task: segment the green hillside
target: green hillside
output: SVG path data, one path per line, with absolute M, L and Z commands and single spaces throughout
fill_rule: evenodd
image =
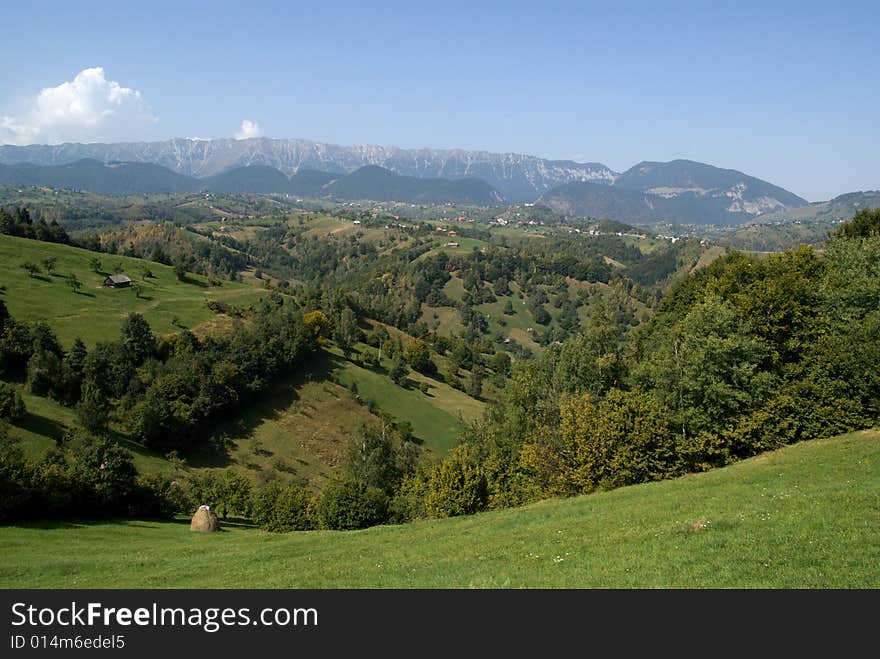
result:
M 442 382 L 411 371 L 408 376 L 411 382 L 428 384 L 428 392 L 424 393 L 413 387 L 403 388 L 394 383 L 386 374 L 342 359 L 340 353 L 335 348 L 322 366 L 341 384 L 350 388 L 354 385 L 359 395 L 366 404 L 373 403 L 380 409 L 390 414 L 397 420 L 410 423 L 414 437 L 424 444 L 425 448 L 438 454 L 445 454 L 456 442 L 464 428 L 464 421 L 474 421 L 482 415 L 484 404 Z
M 225 453 L 204 449 L 186 457 L 194 469 L 232 466 L 258 482 L 263 471 L 317 489 L 328 478 L 338 476 L 349 439 L 363 425 L 375 424 L 378 419 L 345 388 L 360 390 L 364 403 L 371 403 L 399 421 L 410 421 L 415 436 L 431 454 L 445 454 L 463 429 L 463 420 L 472 421 L 481 415 L 484 404 L 443 383 L 412 372 L 411 379 L 416 385 L 423 380 L 430 386 L 427 395 L 414 387 L 405 389 L 395 385 L 385 373 L 370 370 L 340 358 L 341 353 L 334 349 L 334 354 L 317 357 L 313 367 L 315 381 L 287 380 L 277 383 L 265 397 L 225 429 L 230 445 Z M 0 294 L 14 318 L 26 321 L 46 320 L 67 347 L 78 336 L 91 346 L 100 341 L 118 340 L 122 322 L 131 311 L 143 314 L 157 334 L 171 334 L 190 327 L 198 334 L 229 329 L 233 319 L 213 313 L 204 302 L 217 299 L 242 308 L 265 294 L 264 289 L 229 281 L 212 287 L 205 276 L 188 274 L 185 282 L 178 281 L 173 268 L 150 261 L 89 251 L 69 246 L 0 235 Z M 10 430 L 31 456 L 41 456 L 76 423 L 74 410 L 50 399 L 30 394 L 19 382 L 15 386 L 24 398 L 28 414 Z M 173 466 L 162 455 L 127 439 L 128 429 L 122 424 L 114 425 L 115 437 L 134 453 L 137 466 L 141 471 L 173 473 Z M 131 276 L 139 290 L 103 288 L 104 275 L 94 272 L 89 261 L 99 258 L 102 272 L 123 272 Z M 55 258 L 54 269 L 31 276 L 20 265 L 26 261 L 40 265 L 46 258 Z M 72 272 L 83 285 L 76 293 L 66 282 Z M 153 277 L 143 278 L 143 269 L 149 269 Z
M 46 320 L 65 346 L 78 336 L 90 346 L 100 341 L 117 339 L 123 319 L 132 312 L 141 313 L 151 325 L 154 332 L 161 335 L 193 328 L 215 315 L 206 305 L 206 300 L 221 300 L 236 306 L 247 306 L 265 293 L 260 288 L 233 282 L 223 282 L 221 286 L 212 286 L 206 277 L 189 273 L 186 281 L 178 281 L 172 267 L 135 258 L 93 252 L 79 248 L 4 235 L 0 235 L 0 283 L 3 287 L 1 295 L 13 317 L 23 321 Z M 107 274 L 128 274 L 139 290 L 104 288 L 102 284 Z M 26 261 L 40 266 L 42 272 L 31 276 L 21 267 Z M 76 293 L 68 284 L 67 278 L 73 273 L 83 285 Z M 54 269 L 49 273 L 42 264 L 48 258 L 56 259 Z M 96 257 L 102 263 L 99 272 L 94 272 L 89 262 Z M 143 277 L 147 268 L 153 277 Z
M 873 430 L 798 444 L 710 472 L 564 500 L 548 500 L 530 506 L 457 518 L 351 532 L 310 532 L 275 535 L 230 524 L 222 534 L 191 534 L 185 522 L 38 523 L 0 528 L 0 587 L 9 588 L 370 588 L 512 588 L 553 587 L 580 588 L 880 588 L 880 526 L 877 521 L 880 510 L 880 432 Z

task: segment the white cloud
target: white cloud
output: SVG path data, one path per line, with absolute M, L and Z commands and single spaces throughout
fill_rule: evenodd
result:
M 114 81 L 106 79 L 103 67 L 83 69 L 73 80 L 41 90 L 37 96 L 28 102 L 25 111 L 17 116 L 0 116 L 0 143 L 20 144 L 133 140 L 143 136 L 143 131 L 158 121 L 139 91 L 124 87 Z
M 258 123 L 246 119 L 242 121 L 239 131 L 235 133 L 235 139 L 240 140 L 259 137 L 263 134 Z

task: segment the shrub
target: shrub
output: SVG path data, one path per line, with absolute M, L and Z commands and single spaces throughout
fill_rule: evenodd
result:
M 312 496 L 306 489 L 297 485 L 288 485 L 280 488 L 275 499 L 273 513 L 270 523 L 263 527 L 267 530 L 277 532 L 302 531 L 314 528 L 311 513 Z
M 0 422 L 0 522 L 14 519 L 21 516 L 23 511 L 30 502 L 31 495 L 28 468 L 18 441 L 10 437 L 5 423 Z
M 425 342 L 420 339 L 413 339 L 407 343 L 404 349 L 404 357 L 409 366 L 415 371 L 424 373 L 431 370 L 432 363 L 430 357 L 430 350 Z
M 389 374 L 392 380 L 399 386 L 405 386 L 407 379 L 408 368 L 407 368 L 406 363 L 401 355 L 397 354 L 393 359 L 390 369 Z
M 253 491 L 251 499 L 251 520 L 256 524 L 265 530 L 272 530 L 270 527 L 273 519 L 275 502 L 278 496 L 281 486 L 278 482 L 272 481 Z
M 26 414 L 26 409 L 23 401 L 19 393 L 13 386 L 0 382 L 0 419 L 15 423 L 21 419 Z
M 133 508 L 133 512 L 138 516 L 165 518 L 171 518 L 177 513 L 191 513 L 193 506 L 190 505 L 188 497 L 182 496 L 183 490 L 176 482 L 164 475 L 156 473 L 138 475 L 136 482 L 136 489 Z
M 487 481 L 481 467 L 471 462 L 465 450 L 454 449 L 447 458 L 432 470 L 428 484 L 428 494 L 425 504 L 428 514 L 434 517 L 448 517 L 471 514 L 486 508 L 488 498 Z
M 347 480 L 329 484 L 317 503 L 317 515 L 322 525 L 328 529 L 339 530 L 347 530 L 364 528 L 382 523 L 388 519 L 388 499 L 381 489 L 366 486 L 362 483 Z
M 84 433 L 76 433 L 67 437 L 64 442 L 71 447 L 71 468 L 73 477 L 82 489 L 86 504 L 94 506 L 91 510 L 105 514 L 115 514 L 127 512 L 136 490 L 135 480 L 137 475 L 131 454 L 120 446 L 106 439 L 97 439 Z
M 406 523 L 427 518 L 428 516 L 425 504 L 428 490 L 427 489 L 428 482 L 422 475 L 416 474 L 404 479 L 390 503 L 389 510 L 389 521 L 396 524 Z
M 283 485 L 275 480 L 254 492 L 251 499 L 252 520 L 264 530 L 272 532 L 284 532 L 308 530 L 315 528 L 314 520 L 312 512 L 312 496 L 305 488 L 295 485 Z

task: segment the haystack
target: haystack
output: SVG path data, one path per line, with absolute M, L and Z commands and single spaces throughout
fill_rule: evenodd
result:
M 192 517 L 190 528 L 191 531 L 213 532 L 220 530 L 219 520 L 216 514 L 206 505 L 201 505 Z

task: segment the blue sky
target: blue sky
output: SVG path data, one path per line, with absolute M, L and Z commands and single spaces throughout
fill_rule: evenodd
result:
M 304 138 L 340 144 L 370 143 L 414 147 L 457 147 L 601 162 L 621 172 L 641 160 L 691 159 L 745 171 L 815 201 L 853 190 L 880 188 L 880 112 L 880 53 L 876 46 L 880 3 L 719 3 L 553 2 L 529 3 L 237 2 L 186 3 L 176 2 L 122 3 L 118 2 L 5 2 L 0 58 L 0 141 L 23 142 L 139 140 L 178 137 L 232 137 L 246 120 L 258 125 L 245 134 Z M 104 72 L 77 78 L 81 71 L 98 67 Z

